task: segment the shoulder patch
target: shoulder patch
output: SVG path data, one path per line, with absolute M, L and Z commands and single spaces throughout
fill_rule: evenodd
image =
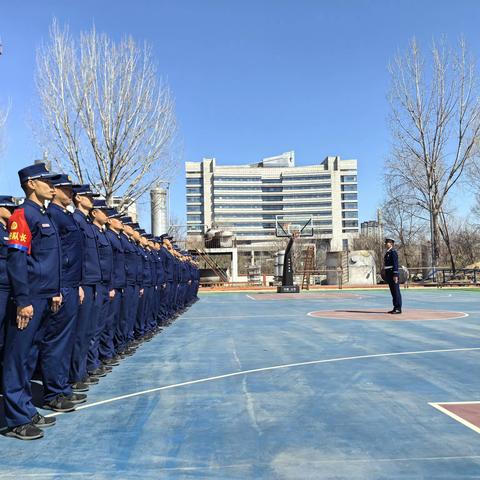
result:
M 25 251 L 29 254 L 31 253 L 31 245 L 32 235 L 25 217 L 24 210 L 23 208 L 17 208 L 8 221 L 9 242 L 8 243 L 9 247 Z

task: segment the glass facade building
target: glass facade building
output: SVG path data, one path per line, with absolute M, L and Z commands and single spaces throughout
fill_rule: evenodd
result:
M 235 166 L 218 166 L 215 159 L 204 159 L 200 162 L 186 162 L 187 236 L 195 240 L 210 228 L 229 230 L 237 236 L 237 246 L 250 248 L 272 242 L 275 238 L 275 219 L 278 214 L 313 219 L 314 234 L 316 238 L 329 241 L 331 250 L 340 250 L 358 234 L 357 160 L 343 160 L 338 157 L 328 157 L 319 164 L 295 167 L 294 152 L 288 152 L 278 156 L 263 159 L 260 163 Z

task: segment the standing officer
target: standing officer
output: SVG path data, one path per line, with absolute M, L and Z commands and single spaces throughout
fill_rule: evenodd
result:
M 88 184 L 73 189 L 74 195 L 74 202 L 76 209 L 73 213 L 73 217 L 83 234 L 83 257 L 81 286 L 85 297 L 79 307 L 70 368 L 70 381 L 74 390 L 85 391 L 89 385 L 97 384 L 100 380 L 96 377 L 88 375 L 86 365 L 91 331 L 93 330 L 94 308 L 97 286 L 101 281 L 100 263 L 96 238 L 93 226 L 89 216 L 94 200 L 98 195 L 91 190 Z
M 394 240 L 386 237 L 385 244 L 386 252 L 384 258 L 385 277 L 391 292 L 393 304 L 393 309 L 387 313 L 396 314 L 402 314 L 402 300 L 400 290 L 398 260 L 398 256 L 397 252 L 394 248 Z
M 31 380 L 36 365 L 50 312 L 58 312 L 62 301 L 60 290 L 61 251 L 58 234 L 44 207 L 45 202 L 54 199 L 54 189 L 50 182 L 51 178 L 56 176 L 47 170 L 43 162 L 21 169 L 18 173 L 21 186 L 27 196 L 25 202 L 17 208 L 8 221 L 9 237 L 9 245 L 7 257 L 7 269 L 16 308 L 8 318 L 4 352 L 3 379 L 3 389 L 6 421 L 9 428 L 5 435 L 24 440 L 33 440 L 43 437 L 41 428 L 55 424 L 55 418 L 46 418 L 39 414 L 32 403 Z M 64 405 L 72 404 L 65 399 Z
M 126 276 L 125 253 L 121 238 L 121 233 L 123 229 L 123 223 L 119 220 L 120 214 L 114 209 L 110 209 L 105 212 L 108 218 L 106 235 L 112 248 L 113 258 L 112 287 L 115 291 L 114 297 L 110 301 L 106 324 L 100 339 L 100 347 L 99 352 L 101 361 L 106 365 L 114 366 L 119 364 L 121 357 L 117 356 L 117 352 L 114 344 L 116 332 L 120 330 L 121 314 L 121 309 L 124 302 L 124 292 L 126 285 Z
M 106 212 L 110 209 L 104 200 L 95 200 L 90 215 L 92 219 L 93 228 L 98 249 L 101 280 L 97 287 L 93 316 L 93 322 L 92 329 L 89 335 L 90 340 L 90 344 L 87 357 L 87 370 L 89 374 L 98 377 L 103 377 L 113 369 L 101 363 L 99 355 L 100 338 L 106 327 L 110 301 L 115 297 L 115 291 L 112 287 L 113 257 L 113 251 L 104 229 L 108 219 Z
M 84 293 L 80 285 L 82 275 L 83 255 L 83 237 L 82 232 L 73 218 L 73 214 L 66 208 L 72 206 L 73 190 L 80 185 L 73 185 L 71 180 L 66 174 L 60 174 L 50 180 L 55 189 L 55 197 L 49 205 L 47 211 L 59 235 L 62 253 L 62 283 L 61 287 L 62 304 L 58 312 L 50 314 L 46 333 L 43 343 L 42 355 L 40 361 L 43 369 L 46 373 L 44 384 L 44 403 L 43 408 L 62 412 L 66 411 L 63 404 L 65 398 L 74 404 L 86 402 L 86 395 L 79 393 L 73 393 L 69 380 L 70 365 L 77 324 L 77 317 L 80 303 L 83 301 Z M 89 390 L 86 384 L 82 390 Z
M 5 323 L 7 316 L 7 308 L 9 308 L 10 286 L 7 270 L 8 233 L 7 227 L 7 223 L 16 205 L 13 200 L 13 197 L 1 195 L 0 198 L 0 374 L 3 355 L 3 349 L 5 330 Z M 1 373 L 0 375 L 0 385 L 1 383 Z

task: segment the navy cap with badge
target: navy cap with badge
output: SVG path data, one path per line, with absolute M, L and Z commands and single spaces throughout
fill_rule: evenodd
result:
M 17 206 L 15 202 L 14 203 L 14 198 L 11 196 L 0 195 L 0 207 L 13 208 L 14 208 Z
M 385 242 L 383 243 L 387 244 L 385 243 L 390 243 L 394 244 L 395 242 L 393 239 L 389 238 L 385 238 Z
M 92 197 L 99 197 L 100 195 L 92 190 L 90 185 L 88 184 L 82 184 L 84 185 L 74 186 L 73 189 L 74 193 L 80 195 L 84 195 Z
M 93 201 L 93 209 L 102 210 L 109 210 L 110 208 L 103 199 L 98 199 Z
M 74 188 L 72 189 L 76 189 L 83 186 L 79 184 L 74 184 L 72 180 L 69 175 L 63 174 L 58 174 L 52 178 L 50 180 L 53 186 L 58 187 L 68 186 Z
M 38 163 L 26 167 L 18 171 L 19 180 L 21 185 L 22 185 L 29 180 L 39 179 L 46 180 L 50 180 L 57 175 L 57 173 L 51 172 L 47 169 L 45 163 Z
M 122 216 L 116 209 L 112 208 L 108 208 L 105 212 L 106 216 L 109 218 L 115 218 L 120 219 L 121 215 Z
M 133 225 L 134 222 L 133 221 L 131 217 L 127 216 L 121 216 L 120 219 L 121 222 L 127 225 Z

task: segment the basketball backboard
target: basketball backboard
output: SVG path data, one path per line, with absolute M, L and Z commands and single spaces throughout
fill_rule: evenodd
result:
M 277 215 L 275 223 L 275 233 L 277 237 L 290 237 L 295 234 L 301 237 L 313 237 L 313 218 L 309 216 L 281 215 Z

